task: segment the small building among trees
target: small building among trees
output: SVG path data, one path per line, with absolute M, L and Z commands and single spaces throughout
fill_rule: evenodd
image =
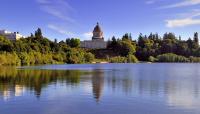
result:
M 23 35 L 19 34 L 19 32 L 12 32 L 5 30 L 0 30 L 0 35 L 4 36 L 8 39 L 12 41 L 15 41 L 20 39 L 24 37 Z

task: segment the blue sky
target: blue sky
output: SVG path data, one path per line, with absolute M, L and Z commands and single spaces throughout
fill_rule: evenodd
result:
M 187 39 L 189 36 L 193 37 L 193 32 L 200 32 L 200 0 L 1 0 L 0 8 L 1 12 L 0 21 L 0 29 L 6 29 L 12 31 L 18 31 L 23 35 L 27 36 L 39 27 L 42 28 L 44 36 L 48 37 L 52 40 L 56 38 L 59 40 L 63 40 L 69 37 L 77 37 L 82 39 L 80 40 L 90 39 L 92 31 L 97 22 L 99 22 L 104 32 L 105 39 L 107 39 L 113 36 L 120 37 L 125 33 L 131 33 L 134 39 L 137 39 L 139 33 L 148 34 L 151 32 L 155 33 L 156 32 L 162 35 L 163 33 L 168 32 L 173 32 L 178 35 L 181 35 L 183 39 Z

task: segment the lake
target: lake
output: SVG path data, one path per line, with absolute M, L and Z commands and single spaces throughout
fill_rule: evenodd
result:
M 96 64 L 74 65 L 54 65 L 34 66 L 17 68 L 11 67 L 0 67 L 0 114 L 200 114 L 200 64 L 159 64 Z

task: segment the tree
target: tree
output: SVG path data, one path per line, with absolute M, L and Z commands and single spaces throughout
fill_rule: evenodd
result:
M 54 43 L 57 44 L 58 40 L 57 42 L 57 39 L 54 39 Z
M 180 42 L 182 38 L 180 37 L 182 36 L 179 36 L 179 40 Z
M 137 63 L 138 61 L 138 59 L 134 56 L 136 55 L 129 54 L 127 57 L 128 63 Z
M 129 38 L 129 34 L 127 32 L 122 38 L 122 40 L 128 40 Z
M 132 36 L 130 32 L 130 34 L 126 33 L 122 38 L 122 40 L 131 40 L 132 42 Z
M 92 53 L 88 52 L 90 53 L 85 53 L 84 56 L 86 64 L 87 63 L 92 63 L 94 61 L 95 57 Z
M 176 38 L 175 34 L 173 33 L 165 33 L 163 37 L 163 39 L 168 39 L 175 40 Z
M 72 38 L 70 39 L 66 39 L 66 44 L 73 48 L 77 48 L 80 47 L 80 43 L 81 45 L 80 40 L 81 39 L 76 38 Z
M 39 27 L 35 32 L 35 37 L 38 39 L 42 39 L 43 38 L 42 31 Z
M 198 33 L 196 31 L 194 34 L 194 44 L 193 45 L 195 49 L 199 48 L 199 42 Z
M 80 46 L 80 39 L 76 38 L 72 38 L 71 41 L 71 45 L 69 45 L 73 48 L 81 47 Z
M 183 56 L 178 55 L 171 53 L 165 53 L 167 54 L 163 54 L 158 56 L 157 57 L 158 62 L 189 62 L 189 59 Z
M 71 48 L 73 49 L 69 49 L 66 53 L 66 59 L 67 57 L 66 62 L 67 63 L 73 64 L 84 63 L 84 55 L 83 51 L 77 50 L 79 49 Z
M 193 42 L 190 37 L 187 41 L 188 47 L 190 49 L 192 49 Z
M 14 50 L 13 43 L 5 37 L 4 36 L 0 36 L 0 51 L 12 52 Z
M 116 48 L 122 57 L 123 56 L 127 56 L 129 54 L 134 54 L 136 51 L 136 45 L 132 45 L 132 42 L 128 40 L 129 41 L 119 41 L 119 44 L 117 48 Z
M 161 52 L 164 53 L 174 53 L 176 49 L 176 43 L 172 41 L 174 40 L 172 39 L 164 39 L 161 46 Z
M 194 34 L 194 42 L 198 44 L 199 44 L 199 42 L 198 33 L 196 31 Z
M 145 46 L 145 39 L 142 34 L 141 32 L 138 38 L 138 46 L 142 48 L 146 47 Z
M 118 44 L 116 39 L 114 35 L 112 38 L 112 41 L 109 42 L 107 47 L 111 49 L 113 49 L 118 46 L 116 45 Z
M 34 36 L 32 32 L 30 37 L 33 38 L 34 38 Z

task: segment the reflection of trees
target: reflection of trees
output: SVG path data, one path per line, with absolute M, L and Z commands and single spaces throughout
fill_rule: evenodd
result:
M 84 72 L 78 71 L 68 71 L 50 70 L 18 70 L 14 68 L 10 67 L 1 67 L 0 70 L 0 92 L 4 92 L 15 88 L 16 86 L 16 85 L 24 87 L 29 89 L 30 90 L 34 91 L 37 96 L 40 96 L 42 89 L 43 88 L 47 86 L 51 83 L 55 83 L 55 84 L 59 82 L 68 84 L 73 85 L 79 84 L 80 80 L 80 75 L 84 75 Z
M 121 90 L 125 93 L 128 94 L 132 92 L 133 85 L 133 81 L 135 81 L 131 78 L 133 78 L 133 75 L 129 73 L 131 72 L 127 70 L 126 70 L 122 72 L 121 70 L 114 70 L 111 72 L 109 72 L 105 75 L 109 75 L 106 78 L 106 80 L 109 86 L 112 87 L 112 91 L 116 91 Z
M 104 81 L 104 75 L 102 71 L 95 71 L 92 75 L 92 81 L 93 91 L 94 97 L 97 101 L 98 102 L 99 101 L 103 91 Z

